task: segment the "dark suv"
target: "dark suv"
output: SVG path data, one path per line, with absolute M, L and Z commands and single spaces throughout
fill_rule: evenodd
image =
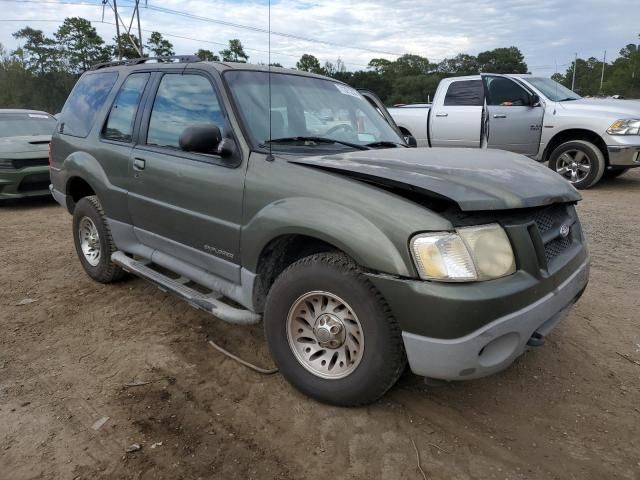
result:
M 549 169 L 522 156 L 500 150 L 410 149 L 381 104 L 338 81 L 304 72 L 242 64 L 200 62 L 188 57 L 158 61 L 140 60 L 98 66 L 83 75 L 68 98 L 52 141 L 51 192 L 73 214 L 73 236 L 80 261 L 89 276 L 102 283 L 117 281 L 127 271 L 147 279 L 222 320 L 240 324 L 264 323 L 267 341 L 279 370 L 296 388 L 320 400 L 338 405 L 358 405 L 376 400 L 394 384 L 408 363 L 415 374 L 445 380 L 473 379 L 508 367 L 529 345 L 539 345 L 586 288 L 589 258 L 574 205 L 581 198 L 572 186 Z

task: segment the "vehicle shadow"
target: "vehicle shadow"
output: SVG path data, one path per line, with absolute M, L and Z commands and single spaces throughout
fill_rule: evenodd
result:
M 10 199 L 0 199 L 0 210 L 7 209 L 15 210 L 59 206 L 52 196 L 48 195 L 47 196 Z

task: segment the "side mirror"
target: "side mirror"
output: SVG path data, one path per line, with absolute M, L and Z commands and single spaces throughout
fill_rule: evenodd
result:
M 404 136 L 404 138 L 405 142 L 410 146 L 408 147 L 416 148 L 417 146 L 417 140 L 411 135 L 408 135 Z
M 533 107 L 537 107 L 541 104 L 539 95 L 536 94 L 532 94 L 530 98 L 530 105 Z
M 184 129 L 179 138 L 179 145 L 182 150 L 190 152 L 209 154 L 213 154 L 218 153 L 218 147 L 222 140 L 221 130 L 217 125 L 210 124 L 191 125 Z

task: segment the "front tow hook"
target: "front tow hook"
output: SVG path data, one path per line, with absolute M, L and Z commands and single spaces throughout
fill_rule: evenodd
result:
M 537 332 L 534 332 L 530 338 L 527 343 L 528 346 L 535 347 L 543 346 L 545 342 L 545 337 L 541 334 Z

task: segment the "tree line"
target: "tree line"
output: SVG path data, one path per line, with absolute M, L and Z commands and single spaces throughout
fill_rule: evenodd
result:
M 119 58 L 139 58 L 142 50 L 146 56 L 170 56 L 175 54 L 173 44 L 158 32 L 152 32 L 143 47 L 135 35 L 124 33 L 107 44 L 88 20 L 78 17 L 68 17 L 50 38 L 41 31 L 27 26 L 12 34 L 22 45 L 9 53 L 0 44 L 0 108 L 28 108 L 45 110 L 54 113 L 59 111 L 80 74 L 95 64 Z M 372 58 L 365 69 L 349 71 L 341 59 L 323 64 L 313 55 L 303 54 L 296 64 L 295 68 L 332 77 L 356 87 L 372 90 L 387 104 L 425 102 L 432 98 L 439 82 L 443 77 L 477 74 L 481 72 L 504 73 L 527 73 L 528 67 L 520 50 L 514 46 L 485 51 L 473 56 L 463 53 L 436 63 L 418 55 L 406 54 L 394 60 Z M 620 51 L 620 56 L 605 66 L 605 81 L 600 89 L 602 62 L 594 58 L 580 59 L 576 62 L 576 90 L 583 95 L 614 94 L 640 98 L 640 47 L 630 43 Z M 249 57 L 239 39 L 231 39 L 226 48 L 216 52 L 206 49 L 198 49 L 194 54 L 203 60 L 247 62 Z M 570 87 L 573 77 L 573 64 L 564 74 L 556 73 L 552 78 Z

